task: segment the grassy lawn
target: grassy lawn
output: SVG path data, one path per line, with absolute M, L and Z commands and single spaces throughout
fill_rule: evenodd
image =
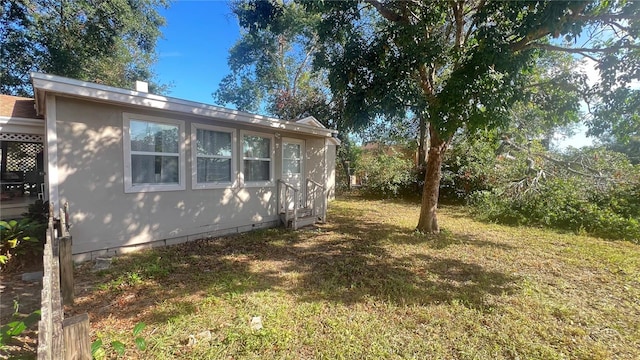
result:
M 110 271 L 91 273 L 89 264 L 76 269 L 76 305 L 66 310 L 71 313 L 89 312 L 94 337 L 101 337 L 111 355 L 109 341 L 119 340 L 127 344 L 126 358 L 183 359 L 233 358 L 350 359 L 409 358 L 428 359 L 640 359 L 640 246 L 538 229 L 487 224 L 471 220 L 460 207 L 444 207 L 439 213 L 444 232 L 436 237 L 413 232 L 419 213 L 418 204 L 345 198 L 332 202 L 327 225 L 296 232 L 274 229 L 159 249 L 116 259 Z M 142 334 L 149 343 L 145 351 L 136 350 L 131 332 L 137 322 L 148 324 Z M 251 318 L 261 316 L 263 328 L 252 330 Z

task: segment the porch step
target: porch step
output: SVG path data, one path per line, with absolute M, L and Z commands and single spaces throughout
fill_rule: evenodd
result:
M 295 228 L 293 228 L 293 221 L 289 219 L 289 223 L 287 227 L 288 228 L 292 228 L 293 230 L 297 230 L 297 229 L 315 224 L 317 220 L 315 217 L 311 216 L 306 216 L 308 217 L 302 217 L 297 219 Z
M 290 210 L 285 214 L 284 212 L 280 213 L 280 217 L 283 224 L 286 222 L 286 216 L 287 214 L 289 218 L 288 223 L 284 224 L 287 228 L 291 228 L 295 230 L 302 227 L 312 225 L 318 221 L 317 217 L 312 215 L 312 210 L 307 208 L 301 208 L 296 210 L 297 219 L 295 228 L 293 227 L 293 223 L 294 211 Z

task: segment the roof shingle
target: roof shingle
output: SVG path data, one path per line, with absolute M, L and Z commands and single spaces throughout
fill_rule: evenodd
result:
M 34 99 L 22 97 L 8 95 L 4 95 L 0 94 L 0 116 L 5 117 L 12 117 L 40 119 L 42 118 L 42 116 L 38 116 L 35 109 L 35 103 Z

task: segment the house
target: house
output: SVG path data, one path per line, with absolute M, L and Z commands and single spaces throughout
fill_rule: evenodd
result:
M 44 116 L 45 197 L 57 209 L 69 203 L 74 260 L 81 261 L 156 246 L 174 244 L 201 238 L 282 225 L 295 228 L 324 219 L 328 199 L 333 197 L 335 171 L 336 131 L 328 129 L 311 117 L 296 121 L 286 121 L 148 93 L 143 85 L 134 91 L 33 72 L 32 79 L 37 114 Z

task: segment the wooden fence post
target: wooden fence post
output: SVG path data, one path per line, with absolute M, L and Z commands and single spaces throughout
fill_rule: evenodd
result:
M 60 272 L 60 280 L 63 304 L 66 305 L 72 305 L 74 301 L 74 291 L 73 268 L 72 245 L 72 236 L 66 236 L 59 239 L 59 250 Z
M 64 360 L 91 360 L 92 356 L 91 353 L 90 326 L 88 314 L 84 313 L 70 318 L 64 319 L 63 323 L 64 345 Z

